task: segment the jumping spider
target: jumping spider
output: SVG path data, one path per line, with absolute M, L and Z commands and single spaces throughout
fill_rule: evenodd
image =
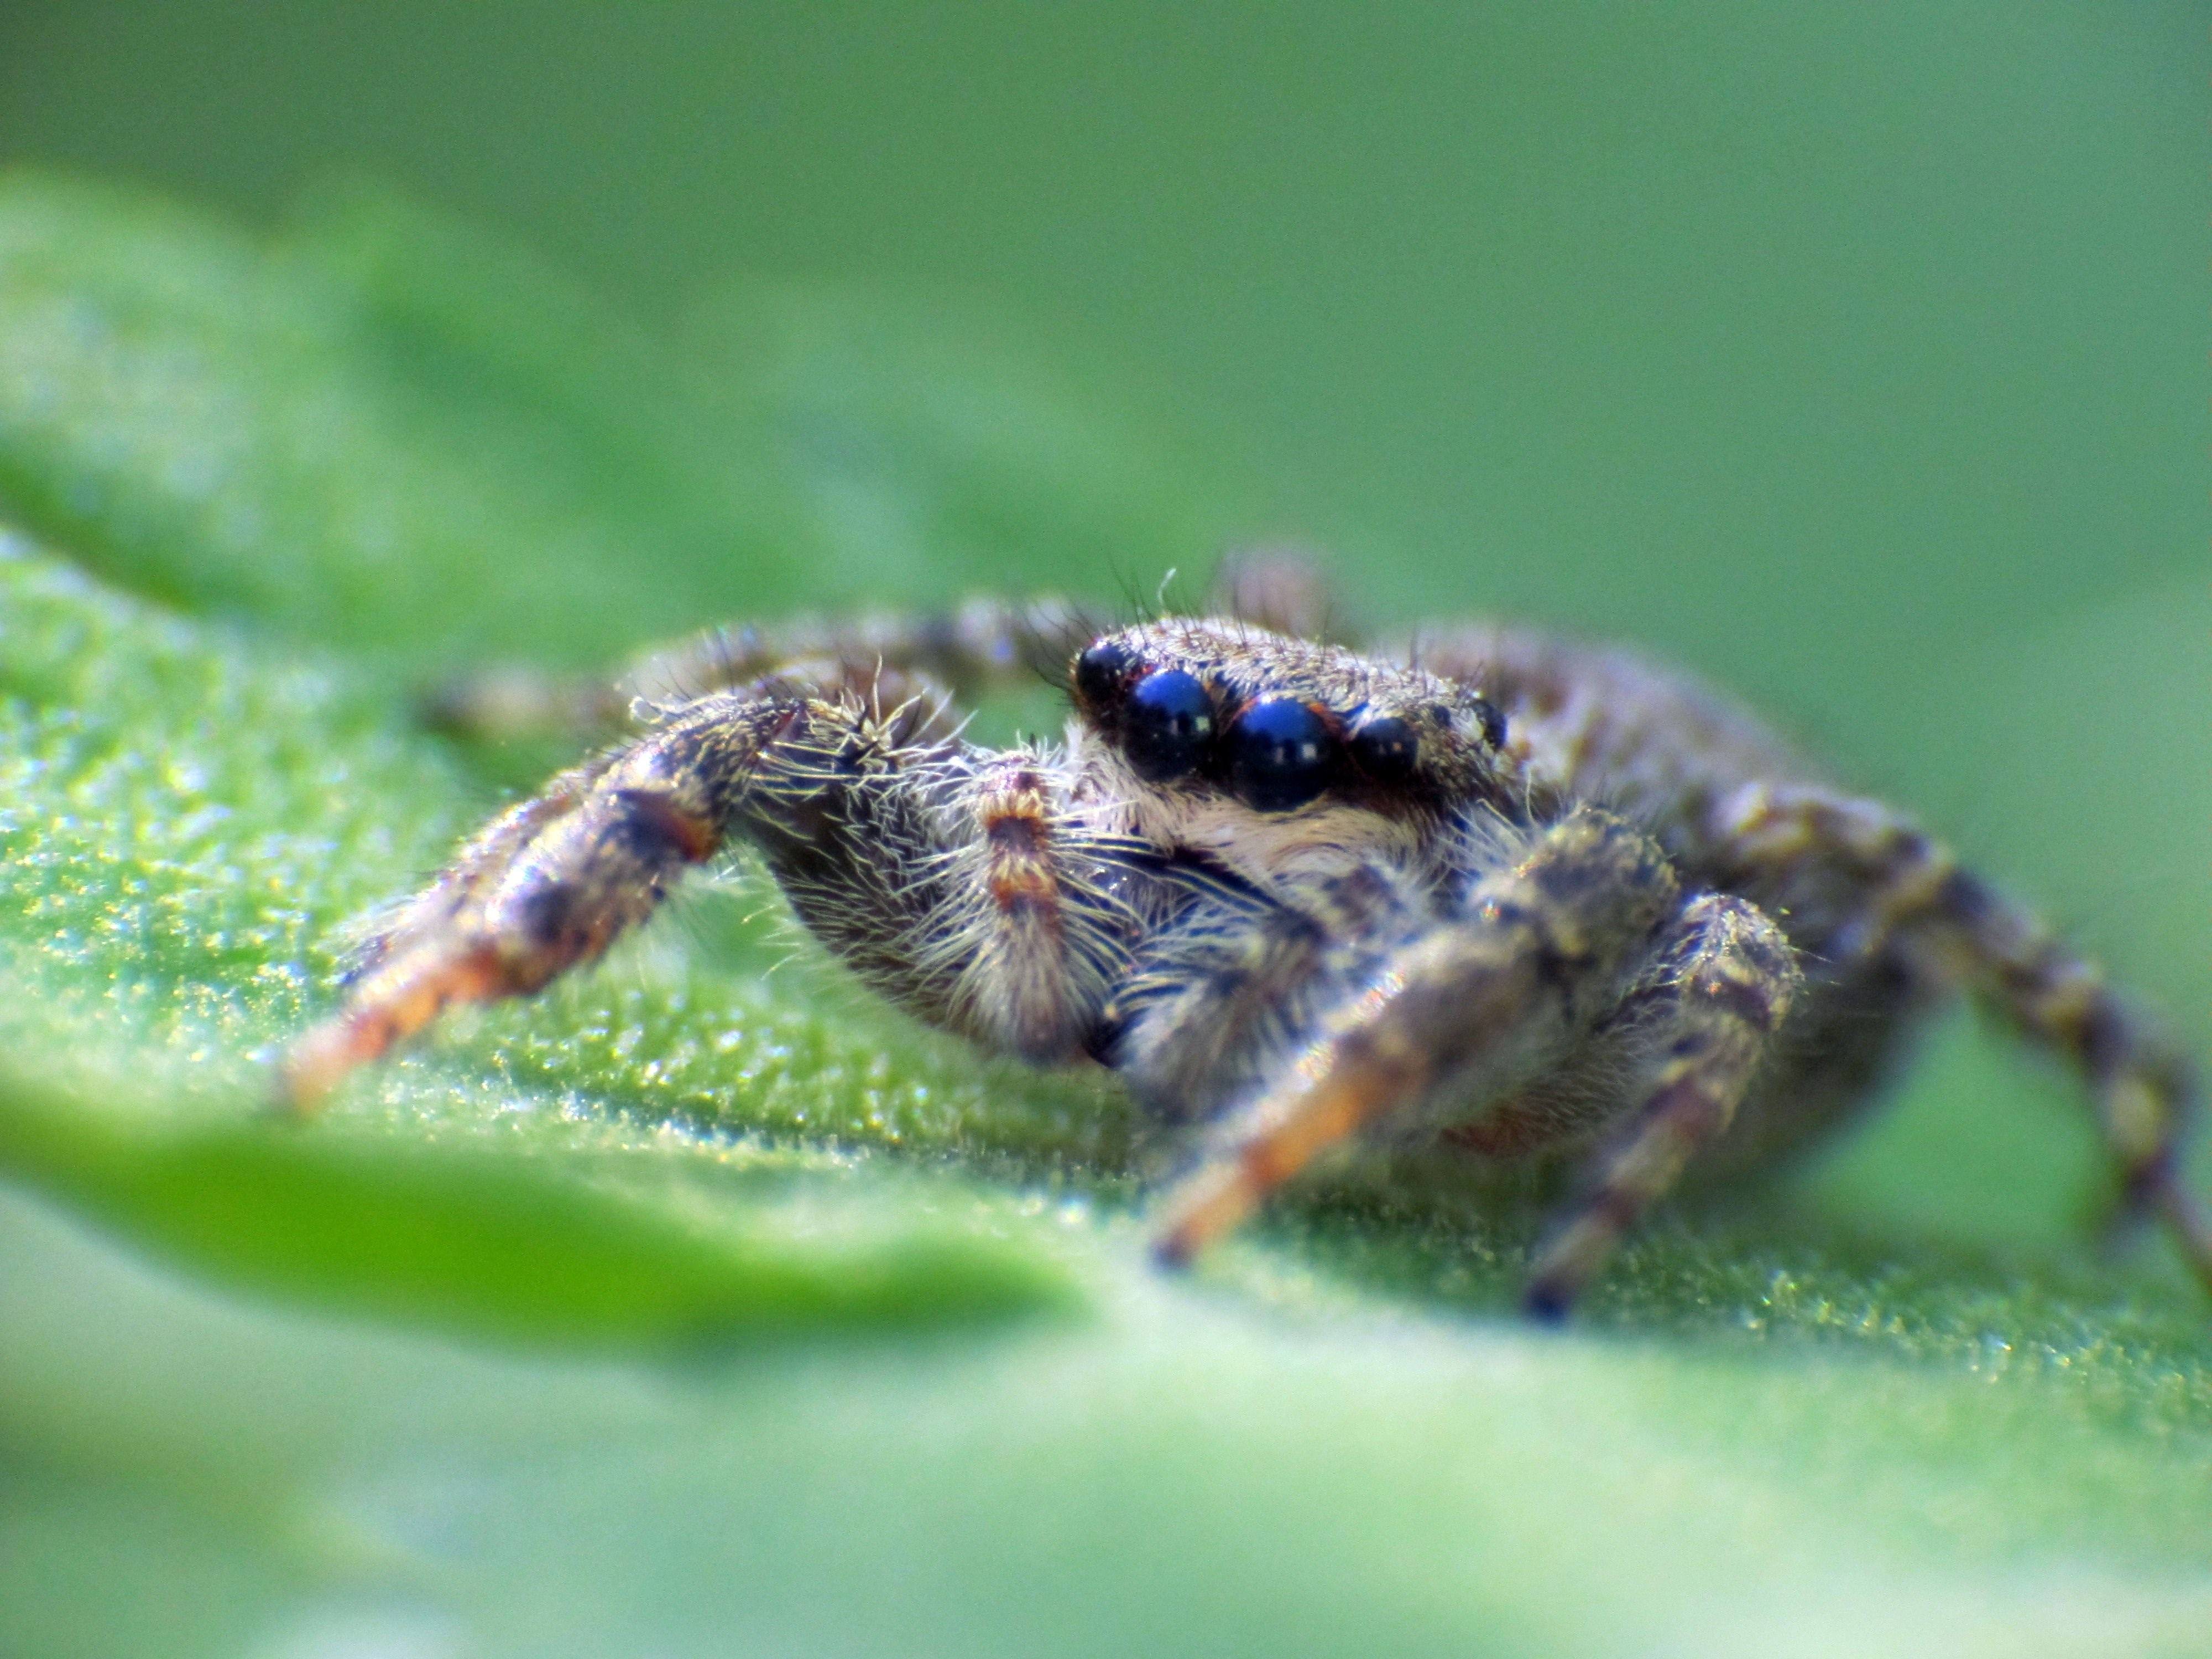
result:
M 490 823 L 366 947 L 339 1012 L 292 1047 L 280 1076 L 296 1109 L 455 1004 L 533 993 L 647 917 L 683 870 L 750 841 L 812 933 L 880 993 L 928 1023 L 1038 1064 L 1103 1063 L 1161 1117 L 1202 1124 L 1194 1167 L 1163 1206 L 1158 1255 L 1185 1263 L 1325 1151 L 1351 1138 L 1443 1138 L 1491 1159 L 1573 1159 L 1583 1184 L 1535 1254 L 1525 1299 L 1534 1314 L 1560 1315 L 1691 1158 L 1716 1168 L 1771 1162 L 1863 1104 L 1930 1008 L 1962 987 L 2081 1073 L 2120 1180 L 2122 1214 L 2160 1216 L 2211 1284 L 2212 1226 L 2179 1181 L 2177 1140 L 2197 1097 L 2191 1064 L 2059 939 L 1890 808 L 1832 787 L 1749 716 L 1700 685 L 1624 653 L 1484 625 L 1424 632 L 1418 647 L 1365 653 L 1318 641 L 1318 592 L 1293 565 L 1254 562 L 1231 573 L 1212 618 L 1162 618 L 1094 635 L 1065 604 L 975 602 L 947 617 L 723 632 L 647 662 L 611 698 L 477 685 L 448 712 L 470 723 L 634 712 L 643 726 Z M 1074 708 L 1065 740 L 990 751 L 962 739 L 954 701 L 1039 668 L 1067 684 Z

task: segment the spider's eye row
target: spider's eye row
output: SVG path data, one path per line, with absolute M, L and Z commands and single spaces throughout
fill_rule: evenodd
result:
M 1147 781 L 1166 781 L 1186 775 L 1200 766 L 1214 738 L 1217 720 L 1212 699 L 1199 679 L 1180 670 L 1164 669 L 1146 675 L 1130 690 L 1121 712 L 1122 749 L 1133 769 Z
M 1270 698 L 1251 703 L 1238 714 L 1228 731 L 1226 745 L 1229 781 L 1239 797 L 1261 811 L 1287 811 L 1316 798 L 1328 787 L 1334 769 L 1335 747 L 1329 728 L 1318 714 L 1305 703 L 1289 698 Z
M 1395 715 L 1380 715 L 1361 720 L 1350 733 L 1349 746 L 1352 757 L 1360 771 L 1376 782 L 1388 785 L 1403 784 L 1413 777 L 1419 752 L 1418 736 L 1411 723 Z
M 1185 669 L 1155 665 L 1140 651 L 1115 640 L 1100 640 L 1077 655 L 1072 674 L 1079 702 L 1139 779 L 1151 783 L 1170 783 L 1196 777 L 1226 787 L 1246 805 L 1259 812 L 1287 812 L 1304 806 L 1334 787 L 1361 782 L 1394 791 L 1415 781 L 1421 743 L 1415 721 L 1400 714 L 1371 713 L 1363 705 L 1344 714 L 1292 695 L 1266 695 L 1242 703 Z M 1471 712 L 1494 746 L 1503 737 L 1503 719 L 1486 703 L 1477 702 Z M 1453 712 L 1438 704 L 1428 712 L 1441 724 L 1449 724 Z

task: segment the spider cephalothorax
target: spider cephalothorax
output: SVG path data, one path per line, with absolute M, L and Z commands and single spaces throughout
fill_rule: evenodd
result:
M 1203 1123 L 1194 1170 L 1166 1202 L 1161 1255 L 1185 1261 L 1328 1148 L 1353 1137 L 1442 1137 L 1486 1158 L 1571 1158 L 1585 1181 L 1533 1263 L 1530 1307 L 1560 1311 L 1693 1156 L 1717 1168 L 1774 1158 L 1863 1103 L 1928 1009 L 1961 986 L 2076 1066 L 2090 1086 L 2129 1210 L 2160 1212 L 2210 1280 L 2212 1231 L 2178 1177 L 2178 1138 L 2197 1098 L 2192 1067 L 2080 957 L 1890 809 L 1832 787 L 1732 704 L 1635 658 L 1482 626 L 1429 634 L 1419 651 L 1364 653 L 1311 640 L 1310 581 L 1248 568 L 1216 615 L 1079 635 L 1064 605 L 974 603 L 948 617 L 720 633 L 635 671 L 646 729 L 568 772 L 487 827 L 370 941 L 337 1013 L 294 1046 L 282 1073 L 287 1099 L 301 1106 L 456 1002 L 532 992 L 649 915 L 677 875 L 740 839 L 757 847 L 805 926 L 873 987 L 924 1020 L 1039 1063 L 1104 1063 L 1162 1118 Z M 1066 678 L 1073 711 L 1065 741 L 992 751 L 964 742 L 949 715 L 953 695 L 1039 666 Z M 549 710 L 606 714 L 622 702 L 563 690 L 538 699 Z M 505 720 L 532 702 L 505 681 L 492 711 Z M 493 705 L 463 695 L 443 706 L 460 720 Z

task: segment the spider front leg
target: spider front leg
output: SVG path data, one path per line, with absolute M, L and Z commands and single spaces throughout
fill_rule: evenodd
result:
M 599 957 L 619 933 L 641 921 L 659 904 L 676 873 L 714 854 L 765 750 L 809 710 L 801 697 L 710 698 L 646 738 L 557 775 L 540 794 L 503 814 L 468 842 L 434 884 L 398 909 L 359 954 L 341 1011 L 295 1042 L 279 1064 L 279 1100 L 295 1112 L 309 1109 L 352 1069 L 380 1058 L 452 1005 L 535 993 L 566 969 Z
M 2118 1176 L 2118 1224 L 2152 1212 L 2162 1218 L 2194 1273 L 2212 1289 L 2212 1218 L 2182 1180 L 2184 1137 L 2201 1113 L 2202 1088 L 2193 1060 L 2136 1006 L 2113 988 L 2099 966 L 2068 945 L 2046 923 L 1960 865 L 1953 851 L 1879 803 L 1816 789 L 1770 790 L 1760 787 L 1723 805 L 1717 823 L 1728 858 L 1746 872 L 1785 882 L 1793 869 L 1825 865 L 1846 872 L 1862 895 L 1860 905 L 1822 952 L 1840 963 L 1896 945 L 1938 977 L 1968 986 L 2021 1033 L 2069 1060 L 2087 1085 L 2103 1139 Z
M 887 672 L 861 686 L 835 677 L 776 679 L 684 706 L 646 735 L 572 771 L 477 834 L 432 887 L 402 908 L 367 947 L 340 1012 L 297 1042 L 280 1065 L 279 1097 L 296 1110 L 308 1108 L 353 1068 L 379 1058 L 451 1005 L 529 994 L 602 953 L 621 932 L 648 917 L 678 875 L 738 837 L 757 845 L 805 925 L 875 988 L 924 1019 L 986 1045 L 1043 1062 L 1073 1059 L 1092 1034 L 1138 927 L 1117 872 L 1127 843 L 1088 822 L 1060 750 L 1027 749 L 985 755 L 942 733 L 943 703 Z
M 1593 1177 L 1537 1251 L 1523 1298 L 1525 1310 L 1539 1318 L 1559 1320 L 1647 1209 L 1673 1186 L 1689 1158 L 1727 1128 L 1802 980 L 1788 939 L 1771 919 L 1741 897 L 1708 893 L 1686 904 L 1606 1024 L 1632 1056 L 1630 1090 L 1638 1106 L 1592 1160 Z
M 1264 1199 L 1323 1152 L 1367 1128 L 1408 1116 L 1447 1088 L 1455 1099 L 1497 1100 L 1568 1050 L 1618 999 L 1621 974 L 1676 902 L 1676 876 L 1652 842 L 1613 816 L 1584 807 L 1542 832 L 1522 863 L 1476 885 L 1460 919 L 1440 924 L 1393 954 L 1363 993 L 1347 1000 L 1320 1045 L 1231 1120 L 1215 1151 L 1170 1200 L 1156 1254 L 1170 1265 L 1184 1264 L 1249 1216 Z

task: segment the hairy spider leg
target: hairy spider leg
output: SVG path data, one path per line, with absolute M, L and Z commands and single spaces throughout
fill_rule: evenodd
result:
M 964 700 L 1026 678 L 1064 678 L 1070 659 L 1092 632 L 1076 605 L 1048 596 L 1026 599 L 974 598 L 949 611 L 865 615 L 848 618 L 801 617 L 770 623 L 742 623 L 714 628 L 647 653 L 612 676 L 564 676 L 525 668 L 507 668 L 459 678 L 436 690 L 426 702 L 425 716 L 441 728 L 487 738 L 607 733 L 634 724 L 634 708 L 675 706 L 749 684 L 797 662 L 821 665 L 826 676 L 852 679 L 882 672 L 924 676 Z
M 1835 953 L 1876 951 L 1894 939 L 1913 949 L 1932 970 L 1968 986 L 2025 1036 L 2064 1058 L 2085 1079 L 2120 1187 L 2115 1225 L 2154 1212 L 2164 1220 L 2194 1272 L 2212 1289 L 2212 1218 L 2184 1182 L 2181 1159 L 2185 1136 L 2201 1111 L 2201 1086 L 2194 1063 L 2166 1034 L 2110 985 L 2101 968 L 2069 946 L 2046 922 L 1960 865 L 1953 851 L 1885 805 L 1818 789 L 1747 789 L 1723 809 L 1730 857 L 1747 865 L 1778 866 L 1810 858 L 1832 859 L 1850 868 L 1871 895 L 1864 912 L 1836 944 Z
M 309 1109 L 351 1069 L 380 1057 L 455 1003 L 482 1001 L 536 992 L 568 968 L 597 958 L 620 932 L 644 919 L 658 904 L 676 872 L 709 858 L 720 848 L 732 803 L 767 746 L 805 710 L 799 698 L 715 699 L 635 743 L 557 775 L 544 793 L 503 814 L 471 840 L 427 891 L 397 911 L 359 954 L 341 1010 L 296 1041 L 278 1067 L 279 1099 L 295 1111 Z
M 1038 1060 L 1073 1058 L 1092 1030 L 1112 981 L 1123 969 L 1136 922 L 1103 872 L 1125 848 L 1120 837 L 1091 832 L 1069 805 L 1051 753 L 1019 750 L 986 758 L 942 732 L 942 700 L 916 676 L 872 675 L 865 691 L 831 663 L 689 704 L 648 733 L 568 773 L 478 833 L 424 894 L 402 908 L 364 948 L 341 1011 L 296 1042 L 279 1067 L 280 1098 L 304 1111 L 355 1067 L 380 1057 L 453 1005 L 532 994 L 569 969 L 592 961 L 654 910 L 683 870 L 711 859 L 733 837 L 757 844 L 804 922 L 876 988 L 933 1024 Z
M 1362 862 L 1345 871 L 1261 892 L 1203 864 L 1189 869 L 1170 860 L 1168 879 L 1193 890 L 1188 907 L 1139 947 L 1129 973 L 1107 1008 L 1105 1060 L 1158 1116 L 1174 1121 L 1200 1121 L 1253 1092 L 1291 1061 L 1328 1007 L 1372 983 L 1392 954 L 1435 923 L 1431 908 L 1410 882 L 1378 861 Z
M 1019 599 L 976 595 L 950 609 L 726 623 L 648 650 L 611 675 L 561 675 L 516 665 L 458 678 L 434 690 L 424 703 L 425 716 L 435 726 L 483 739 L 604 734 L 633 725 L 633 706 L 676 704 L 741 687 L 795 662 L 826 663 L 848 678 L 883 671 L 927 676 L 964 702 L 1030 678 L 1060 683 L 1073 654 L 1099 630 L 1081 605 L 1055 595 Z M 1292 549 L 1262 549 L 1224 558 L 1212 586 L 1214 609 L 1296 635 L 1318 634 L 1332 617 L 1327 585 L 1313 562 Z
M 1606 1024 L 1623 1031 L 1637 1060 L 1627 1091 L 1640 1104 L 1592 1158 L 1590 1177 L 1536 1250 L 1523 1300 L 1525 1310 L 1540 1318 L 1560 1319 L 1647 1209 L 1672 1188 L 1690 1158 L 1727 1129 L 1802 979 L 1793 951 L 1781 929 L 1754 905 L 1734 896 L 1704 893 L 1668 923 L 1657 947 Z
M 1230 1121 L 1215 1150 L 1170 1199 L 1155 1254 L 1166 1264 L 1182 1265 L 1243 1221 L 1267 1197 L 1325 1151 L 1395 1114 L 1410 1112 L 1447 1082 L 1475 1098 L 1495 1097 L 1584 1032 L 1616 999 L 1620 973 L 1676 900 L 1676 877 L 1656 846 L 1617 817 L 1583 807 L 1542 831 L 1521 864 L 1482 880 L 1471 890 L 1462 918 L 1441 923 L 1391 957 L 1366 993 L 1343 1004 L 1322 1043 Z

